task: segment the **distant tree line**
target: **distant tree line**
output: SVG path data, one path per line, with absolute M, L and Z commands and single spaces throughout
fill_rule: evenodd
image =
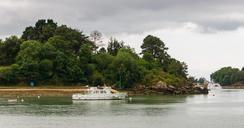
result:
M 231 85 L 237 83 L 244 82 L 244 68 L 241 69 L 241 70 L 237 68 L 227 67 L 225 67 L 211 74 L 211 79 L 215 82 L 220 84 L 224 86 L 225 85 Z
M 190 81 L 192 82 L 190 83 L 199 84 L 204 84 L 209 81 L 207 79 L 203 77 L 197 78 L 191 76 L 187 79 Z
M 66 85 L 77 84 L 98 86 L 99 85 L 114 85 L 121 88 L 131 88 L 138 84 L 151 85 L 159 81 L 163 81 L 169 84 L 177 86 L 183 85 L 188 82 L 187 75 L 187 65 L 170 56 L 167 52 L 168 49 L 163 41 L 155 36 L 149 35 L 143 40 L 141 55 L 136 54 L 132 47 L 125 45 L 124 41 L 119 41 L 112 37 L 108 43 L 107 48 L 99 46 L 98 43 L 101 42 L 101 33 L 95 31 L 89 36 L 85 35 L 82 31 L 71 28 L 65 25 L 60 26 L 49 18 L 48 20 L 38 20 L 34 26 L 27 27 L 20 38 L 16 36 L 12 36 L 4 40 L 0 41 L 0 84 L 5 85 L 13 85 L 21 83 L 27 83 L 30 81 L 35 81 L 39 84 Z

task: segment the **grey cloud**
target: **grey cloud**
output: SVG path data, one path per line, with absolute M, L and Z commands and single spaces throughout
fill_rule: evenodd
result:
M 244 2 L 241 0 L 0 0 L 0 15 L 1 19 L 0 24 L 0 35 L 21 34 L 24 27 L 33 24 L 37 19 L 44 18 L 52 18 L 61 24 L 65 24 L 82 30 L 88 32 L 96 29 L 106 34 L 117 33 L 121 33 L 142 32 L 165 27 L 172 27 L 187 22 L 192 22 L 198 24 L 204 28 L 219 31 L 225 31 L 237 29 L 238 27 L 243 26 L 244 19 L 238 19 L 227 17 L 232 13 L 238 13 L 240 14 L 244 12 Z

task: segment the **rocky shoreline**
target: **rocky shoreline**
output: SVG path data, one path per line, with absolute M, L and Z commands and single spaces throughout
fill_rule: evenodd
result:
M 201 87 L 192 85 L 188 85 L 179 87 L 176 87 L 171 85 L 167 85 L 166 83 L 159 81 L 158 83 L 152 86 L 148 86 L 140 85 L 135 87 L 132 91 L 133 94 L 155 94 L 172 95 L 176 95 L 193 94 L 208 94 L 209 89 L 208 91 L 207 87 Z

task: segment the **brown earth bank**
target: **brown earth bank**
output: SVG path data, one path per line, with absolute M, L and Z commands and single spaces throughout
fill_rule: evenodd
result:
M 76 86 L 68 86 L 70 87 L 63 86 L 54 87 L 56 86 L 50 86 L 32 87 L 25 86 L 17 87 L 19 86 L 16 86 L 12 87 L 0 87 L 0 96 L 5 97 L 12 97 L 23 96 L 27 97 L 38 96 L 72 96 L 73 93 L 81 93 L 85 91 L 86 89 L 86 87 Z

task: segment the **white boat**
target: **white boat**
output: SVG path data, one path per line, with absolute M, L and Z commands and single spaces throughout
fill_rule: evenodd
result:
M 221 85 L 217 83 L 209 83 L 208 85 L 208 89 L 211 90 L 218 90 L 222 89 Z
M 72 99 L 75 100 L 118 100 L 125 99 L 127 97 L 127 93 L 122 93 L 115 90 L 110 87 L 92 87 L 88 88 L 84 93 L 77 93 L 72 95 Z

